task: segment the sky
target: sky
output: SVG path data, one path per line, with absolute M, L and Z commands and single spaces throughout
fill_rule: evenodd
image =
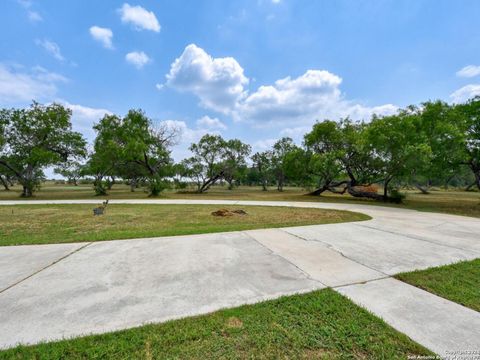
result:
M 189 156 L 188 145 L 207 133 L 240 139 L 251 144 L 255 152 L 266 150 L 281 136 L 290 136 L 298 143 L 315 122 L 327 119 L 337 120 L 347 116 L 356 120 L 368 120 L 372 114 L 388 115 L 407 105 L 438 99 L 450 102 L 461 102 L 480 93 L 480 1 L 404 0 L 351 1 L 293 0 L 141 0 L 137 1 L 89 0 L 0 0 L 0 107 L 26 107 L 34 100 L 43 103 L 59 102 L 72 109 L 72 126 L 91 142 L 95 135 L 91 127 L 107 112 L 124 116 L 130 109 L 142 109 L 157 123 L 181 129 L 181 136 L 172 153 L 176 161 Z

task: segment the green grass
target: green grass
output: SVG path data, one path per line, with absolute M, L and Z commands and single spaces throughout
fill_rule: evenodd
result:
M 14 245 L 77 242 L 182 235 L 292 226 L 296 226 L 366 220 L 370 218 L 367 215 L 344 211 L 317 209 L 282 207 L 198 205 L 110 204 L 105 215 L 93 216 L 94 205 L 80 204 L 70 205 L 26 205 L 0 206 L 0 245 Z M 237 215 L 229 217 L 215 217 L 210 213 L 221 208 L 231 209 L 244 209 L 248 215 Z
M 348 195 L 341 195 L 326 193 L 321 197 L 304 196 L 306 191 L 300 188 L 287 187 L 284 192 L 279 192 L 272 188 L 266 192 L 259 187 L 253 187 L 243 186 L 230 191 L 221 186 L 213 186 L 210 191 L 204 194 L 197 194 L 193 192 L 178 193 L 172 190 L 164 192 L 160 198 L 171 199 L 221 199 L 244 200 L 299 201 L 338 202 L 356 203 L 372 205 L 391 206 L 414 209 L 424 211 L 442 212 L 452 214 L 476 217 L 480 217 L 480 192 L 468 192 L 457 190 L 436 190 L 427 195 L 421 194 L 416 191 L 406 191 L 407 197 L 403 205 L 386 204 L 369 200 L 354 198 Z M 45 183 L 35 195 L 34 199 L 42 200 L 53 199 L 103 199 L 106 197 L 95 197 L 91 185 L 81 185 L 77 186 L 56 184 L 50 181 Z M 147 198 L 146 192 L 140 189 L 132 193 L 126 185 L 118 184 L 109 193 L 108 199 L 122 199 Z M 20 187 L 14 187 L 12 191 L 6 191 L 0 190 L 0 200 L 20 200 Z
M 21 346 L 0 353 L 1 359 L 207 359 L 285 359 L 289 358 L 310 359 L 405 359 L 409 355 L 432 355 L 429 351 L 395 330 L 373 315 L 332 290 L 327 289 L 301 295 L 295 295 L 261 303 L 224 310 L 202 316 L 192 317 L 160 324 L 144 326 L 127 330 L 25 347 Z
M 437 295 L 480 312 L 480 258 L 472 261 L 467 261 L 429 269 L 399 274 L 395 276 L 398 279 Z

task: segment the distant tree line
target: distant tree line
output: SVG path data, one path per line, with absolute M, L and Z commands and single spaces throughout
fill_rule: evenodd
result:
M 80 179 L 90 178 L 96 195 L 106 195 L 117 181 L 127 182 L 133 191 L 143 185 L 151 196 L 157 196 L 165 189 L 171 187 L 181 190 L 193 185 L 198 193 L 206 192 L 215 184 L 226 183 L 230 189 L 243 184 L 261 186 L 266 192 L 271 186 L 282 192 L 286 185 L 302 186 L 311 195 L 319 195 L 327 191 L 336 193 L 385 201 L 402 201 L 400 190 L 404 186 L 414 187 L 427 194 L 431 187 L 450 184 L 480 189 L 480 96 L 461 104 L 450 104 L 440 101 L 430 101 L 417 106 L 409 106 L 390 116 L 374 116 L 368 121 L 353 121 L 347 118 L 337 121 L 326 120 L 317 122 L 305 136 L 301 147 L 287 137 L 281 138 L 268 150 L 252 154 L 251 146 L 237 139 L 226 140 L 219 135 L 206 135 L 190 146 L 192 156 L 176 164 L 171 157 L 171 149 L 180 134 L 176 129 L 163 125 L 158 126 L 141 110 L 131 110 L 123 117 L 107 114 L 94 125 L 96 136 L 90 150 L 82 135 L 72 130 L 71 110 L 59 104 L 43 105 L 35 102 L 27 109 L 0 109 L 0 185 L 7 190 L 15 184 L 22 185 L 22 197 L 31 197 L 45 179 L 44 170 L 48 167 L 54 167 L 56 172 L 76 186 Z M 374 191 L 373 183 L 382 186 L 382 192 Z

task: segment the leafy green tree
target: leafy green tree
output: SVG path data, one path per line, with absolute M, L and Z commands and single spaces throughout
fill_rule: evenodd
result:
M 86 142 L 80 133 L 72 131 L 71 116 L 71 110 L 59 104 L 44 105 L 35 102 L 27 109 L 4 109 L 0 111 L 0 123 L 3 128 L 3 133 L 0 140 L 2 144 L 0 155 L 0 167 L 8 170 L 23 187 L 22 197 L 31 197 L 44 178 L 43 169 L 49 166 L 58 166 L 73 159 L 85 157 L 85 151 Z
M 251 146 L 242 142 L 237 139 L 232 139 L 224 142 L 223 161 L 222 163 L 223 167 L 223 177 L 227 182 L 229 184 L 228 189 L 231 190 L 233 189 L 235 180 L 242 176 L 246 169 L 246 158 L 251 152 Z
M 342 185 L 342 182 L 338 183 L 338 179 L 342 171 L 341 165 L 335 155 L 329 152 L 323 153 L 316 153 L 308 149 L 297 148 L 286 155 L 285 162 L 286 174 L 289 179 L 296 182 L 306 188 L 314 188 L 308 195 L 321 195 L 324 191 L 337 192 L 336 187 Z
M 476 98 L 471 99 L 464 104 L 457 105 L 456 108 L 459 111 L 463 118 L 463 124 L 464 134 L 462 164 L 466 165 L 471 171 L 475 178 L 475 183 L 480 191 L 480 96 L 474 97 Z
M 269 183 L 274 178 L 273 159 L 273 151 L 265 151 L 263 152 L 259 152 L 255 153 L 252 157 L 253 165 L 254 169 L 257 171 L 259 180 L 263 191 L 267 191 L 268 189 L 267 187 Z
M 197 192 L 202 193 L 206 191 L 219 180 L 223 178 L 225 172 L 224 163 L 225 141 L 221 136 L 206 134 L 200 139 L 198 143 L 191 144 L 190 149 L 194 155 L 187 164 L 197 180 L 202 181 Z
M 375 193 L 364 191 L 358 186 L 370 184 L 378 179 L 378 171 L 375 167 L 369 152 L 365 148 L 365 131 L 367 126 L 365 123 L 353 122 L 347 118 L 337 122 L 326 120 L 315 124 L 311 132 L 305 135 L 305 144 L 313 153 L 329 157 L 322 159 L 317 159 L 316 161 L 326 160 L 332 164 L 334 174 L 340 168 L 345 177 L 344 179 L 328 186 L 328 190 L 343 193 L 347 192 L 354 197 L 366 197 L 376 199 L 381 199 L 382 197 Z M 338 187 L 343 187 L 343 189 L 335 190 Z M 322 169 L 318 164 L 317 169 Z
M 383 200 L 388 200 L 390 191 L 392 190 L 391 185 L 394 180 L 409 178 L 414 169 L 424 168 L 426 164 L 431 163 L 431 150 L 430 145 L 424 142 L 425 138 L 422 134 L 417 131 L 416 123 L 416 116 L 406 112 L 402 112 L 398 115 L 379 117 L 375 116 L 368 126 L 365 133 L 366 149 L 370 154 L 375 167 L 383 184 Z
M 107 194 L 107 185 L 104 179 L 113 174 L 120 165 L 124 163 L 121 158 L 121 145 L 119 135 L 120 128 L 122 125 L 122 119 L 115 115 L 105 115 L 99 122 L 93 126 L 96 133 L 92 151 L 86 164 L 83 168 L 82 175 L 89 175 L 94 177 L 93 183 L 95 194 L 99 196 Z
M 288 153 L 297 148 L 290 137 L 283 137 L 276 142 L 273 146 L 273 150 L 272 163 L 277 183 L 277 190 L 282 192 L 286 179 L 285 157 Z
M 119 129 L 120 157 L 124 163 L 134 163 L 142 167 L 146 172 L 150 196 L 157 196 L 168 186 L 165 181 L 165 177 L 173 175 L 172 160 L 170 156 L 170 148 L 176 141 L 178 133 L 176 129 L 170 128 L 166 126 L 154 127 L 152 120 L 148 118 L 142 110 L 130 110 L 123 120 Z
M 429 161 L 425 161 L 422 167 L 415 168 L 412 178 L 413 183 L 422 193 L 427 194 L 428 190 L 432 183 L 446 183 L 458 173 L 462 161 L 464 133 L 462 116 L 457 108 L 441 101 L 431 101 L 423 103 L 420 107 L 409 106 L 403 113 L 415 118 L 416 128 L 416 134 L 421 134 L 422 138 L 416 140 L 425 143 L 431 149 Z
M 54 169 L 54 173 L 58 174 L 62 176 L 67 179 L 67 182 L 76 186 L 78 185 L 78 181 L 82 176 L 82 170 L 83 172 L 82 165 L 77 161 L 69 161 L 59 165 L 59 166 Z

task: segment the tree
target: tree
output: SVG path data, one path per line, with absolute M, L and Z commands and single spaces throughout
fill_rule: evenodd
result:
M 23 188 L 22 197 L 31 197 L 43 178 L 43 168 L 50 166 L 56 166 L 74 159 L 84 157 L 86 153 L 85 147 L 86 143 L 81 134 L 73 131 L 71 121 L 71 110 L 66 108 L 59 104 L 43 105 L 33 102 L 29 109 L 4 109 L 0 111 L 0 123 L 3 128 L 3 135 L 0 141 L 3 145 L 0 154 L 0 166 L 12 173 Z
M 456 108 L 462 116 L 463 121 L 464 137 L 462 144 L 462 164 L 466 165 L 471 171 L 475 178 L 475 183 L 480 191 L 480 96 L 474 97 L 476 98 L 471 99 L 464 104 L 457 105 Z
M 145 170 L 150 196 L 158 196 L 166 187 L 165 177 L 173 175 L 172 161 L 169 148 L 176 142 L 178 134 L 178 129 L 172 128 L 166 125 L 160 126 L 155 128 L 151 119 L 147 117 L 142 110 L 130 110 L 123 120 L 119 129 L 120 158 L 123 163 L 135 163 Z
M 258 173 L 260 182 L 262 186 L 262 190 L 267 191 L 268 182 L 269 183 L 273 177 L 273 173 L 272 162 L 273 155 L 272 151 L 265 151 L 263 152 L 258 152 L 253 155 L 252 158 L 254 168 Z
M 76 186 L 78 185 L 78 180 L 81 178 L 83 169 L 82 170 L 82 165 L 77 161 L 69 161 L 59 165 L 59 166 L 54 169 L 54 173 L 58 174 L 62 176 L 67 179 L 67 182 Z
M 194 173 L 196 178 L 202 181 L 197 192 L 202 193 L 206 191 L 219 180 L 223 178 L 225 170 L 223 162 L 225 149 L 225 140 L 220 136 L 207 134 L 202 137 L 198 143 L 191 144 L 190 149 L 194 155 L 187 164 L 190 170 Z
M 429 145 L 424 142 L 425 138 L 422 133 L 418 133 L 416 125 L 416 116 L 404 111 L 397 115 L 378 117 L 374 116 L 365 133 L 366 149 L 369 153 L 374 165 L 383 184 L 383 191 L 382 200 L 387 201 L 389 199 L 390 185 L 394 179 L 409 178 L 415 169 L 424 168 L 426 164 L 431 162 L 431 149 Z
M 331 152 L 323 153 L 316 153 L 308 149 L 297 148 L 286 155 L 285 162 L 286 174 L 289 179 L 298 183 L 306 188 L 314 188 L 308 195 L 320 195 L 326 191 L 337 192 L 336 187 L 339 186 L 337 180 L 342 170 L 341 166 L 335 155 Z
M 294 144 L 292 139 L 288 137 L 284 137 L 279 140 L 273 145 L 273 151 L 272 162 L 277 182 L 277 191 L 283 191 L 284 184 L 286 179 L 285 170 L 285 156 L 290 152 L 296 148 Z
M 237 139 L 232 139 L 224 142 L 223 163 L 223 177 L 229 185 L 228 189 L 231 190 L 233 189 L 235 179 L 238 179 L 246 169 L 246 157 L 250 154 L 251 150 L 251 146 L 242 142 Z
M 122 119 L 115 115 L 105 115 L 99 122 L 93 126 L 96 134 L 93 146 L 93 150 L 89 157 L 89 159 L 83 169 L 83 175 L 90 175 L 94 177 L 94 188 L 96 196 L 107 195 L 107 189 L 104 178 L 113 174 L 117 168 L 121 165 L 121 146 L 119 136 L 120 127 L 122 126 Z
M 424 142 L 431 150 L 429 161 L 425 161 L 422 167 L 415 168 L 412 180 L 414 185 L 424 194 L 428 194 L 428 189 L 433 182 L 440 183 L 446 183 L 458 173 L 462 160 L 463 142 L 465 132 L 462 125 L 462 116 L 457 108 L 441 101 L 430 101 L 424 103 L 419 107 L 409 106 L 406 110 L 402 111 L 404 117 L 408 115 L 413 118 L 417 128 L 415 134 L 421 134 L 422 138 L 417 140 Z

